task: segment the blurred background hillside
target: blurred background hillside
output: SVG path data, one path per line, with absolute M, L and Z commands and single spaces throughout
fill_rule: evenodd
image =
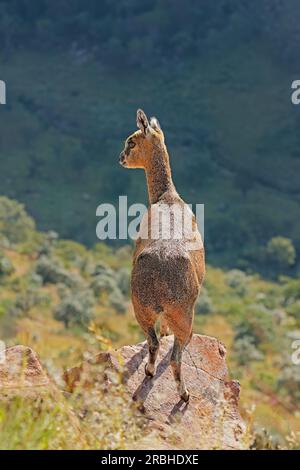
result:
M 269 239 L 278 235 L 290 238 L 299 253 L 300 248 L 299 109 L 291 104 L 291 81 L 297 79 L 300 36 L 300 6 L 298 0 L 227 0 L 211 1 L 145 0 L 95 1 L 63 0 L 58 3 L 45 0 L 0 0 L 1 79 L 7 83 L 7 105 L 0 108 L 1 128 L 0 153 L 1 192 L 24 203 L 41 229 L 54 229 L 62 236 L 91 245 L 96 242 L 95 227 L 95 210 L 99 203 L 117 201 L 120 194 L 128 194 L 130 201 L 147 201 L 143 172 L 128 172 L 119 167 L 117 159 L 125 138 L 136 129 L 135 113 L 138 106 L 157 116 L 163 127 L 171 156 L 175 183 L 185 200 L 190 203 L 206 203 L 206 243 L 209 260 L 218 265 L 250 267 L 264 271 L 266 262 L 264 252 Z M 293 272 L 298 273 L 298 266 L 294 263 Z
M 7 85 L 7 104 L 0 107 L 0 336 L 8 345 L 20 343 L 34 347 L 52 377 L 58 380 L 63 370 L 102 349 L 133 343 L 144 339 L 132 313 L 129 290 L 132 247 L 129 242 L 97 243 L 95 207 L 104 202 L 118 203 L 118 195 L 128 195 L 130 202 L 147 202 L 145 178 L 141 171 L 124 171 L 117 161 L 125 138 L 136 129 L 135 114 L 138 107 L 158 117 L 166 136 L 176 187 L 187 203 L 205 203 L 205 237 L 208 272 L 205 286 L 196 307 L 195 331 L 217 337 L 227 345 L 230 371 L 242 384 L 241 408 L 245 419 L 253 419 L 252 447 L 274 448 L 280 446 L 299 448 L 299 412 L 300 368 L 291 362 L 292 342 L 300 336 L 300 158 L 299 109 L 291 103 L 291 82 L 299 78 L 300 6 L 298 0 L 234 0 L 202 1 L 72 0 L 0 0 L 0 77 Z M 34 413 L 16 418 L 15 413 L 0 406 L 0 447 L 50 448 L 59 445 L 44 430 L 49 416 L 30 424 L 37 430 L 35 436 L 19 433 L 19 421 L 34 420 Z

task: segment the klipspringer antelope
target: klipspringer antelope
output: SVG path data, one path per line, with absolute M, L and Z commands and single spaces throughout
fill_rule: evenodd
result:
M 148 212 L 142 219 L 134 253 L 131 282 L 132 302 L 137 320 L 147 338 L 149 349 L 148 363 L 145 368 L 146 375 L 151 377 L 155 376 L 155 363 L 159 348 L 159 341 L 155 328 L 157 320 L 161 318 L 161 333 L 164 334 L 169 327 L 174 335 L 174 343 L 171 358 L 171 364 L 180 397 L 187 402 L 189 395 L 181 370 L 182 352 L 191 339 L 194 314 L 194 306 L 204 278 L 205 271 L 204 248 L 195 217 L 176 191 L 172 178 L 168 154 L 162 130 L 156 118 L 148 119 L 143 110 L 137 110 L 137 125 L 139 129 L 127 138 L 124 149 L 120 155 L 120 164 L 126 168 L 141 168 L 145 170 L 147 181 L 149 200 Z M 179 224 L 186 213 L 190 214 L 191 226 L 186 230 L 185 223 Z M 184 226 L 179 237 L 179 225 Z M 165 228 L 165 220 L 170 220 Z

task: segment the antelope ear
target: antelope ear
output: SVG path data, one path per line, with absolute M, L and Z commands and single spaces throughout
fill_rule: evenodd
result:
M 145 135 L 149 129 L 149 122 L 147 117 L 143 110 L 139 109 L 137 111 L 137 126 Z
M 158 131 L 162 132 L 162 130 L 159 122 L 157 118 L 155 117 L 151 117 L 150 120 L 150 126 L 156 131 Z
M 162 130 L 159 122 L 156 117 L 151 117 L 150 120 L 150 125 L 152 129 L 160 135 L 160 137 L 164 143 L 164 134 Z

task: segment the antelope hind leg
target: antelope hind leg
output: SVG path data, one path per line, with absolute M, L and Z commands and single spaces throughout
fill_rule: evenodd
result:
M 192 336 L 193 311 L 189 310 L 188 312 L 175 312 L 168 318 L 170 327 L 174 333 L 174 343 L 172 352 L 171 357 L 171 365 L 178 392 L 180 396 L 185 402 L 189 402 L 189 392 L 186 386 L 181 367 L 182 361 L 182 354 L 185 348 L 188 344 Z
M 149 310 L 145 311 L 135 307 L 135 312 L 136 318 L 145 335 L 148 344 L 149 352 L 148 362 L 145 367 L 145 374 L 150 377 L 153 377 L 155 374 L 155 364 L 159 349 L 159 341 L 155 329 L 155 324 L 158 318 L 158 315 Z

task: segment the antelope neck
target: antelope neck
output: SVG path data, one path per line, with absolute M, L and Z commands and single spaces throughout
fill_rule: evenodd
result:
M 166 191 L 175 190 L 174 184 L 172 180 L 171 170 L 169 162 L 169 157 L 166 149 L 159 149 L 155 148 L 153 154 L 149 163 L 145 170 L 146 174 L 148 190 L 149 202 L 151 204 L 155 204 Z

